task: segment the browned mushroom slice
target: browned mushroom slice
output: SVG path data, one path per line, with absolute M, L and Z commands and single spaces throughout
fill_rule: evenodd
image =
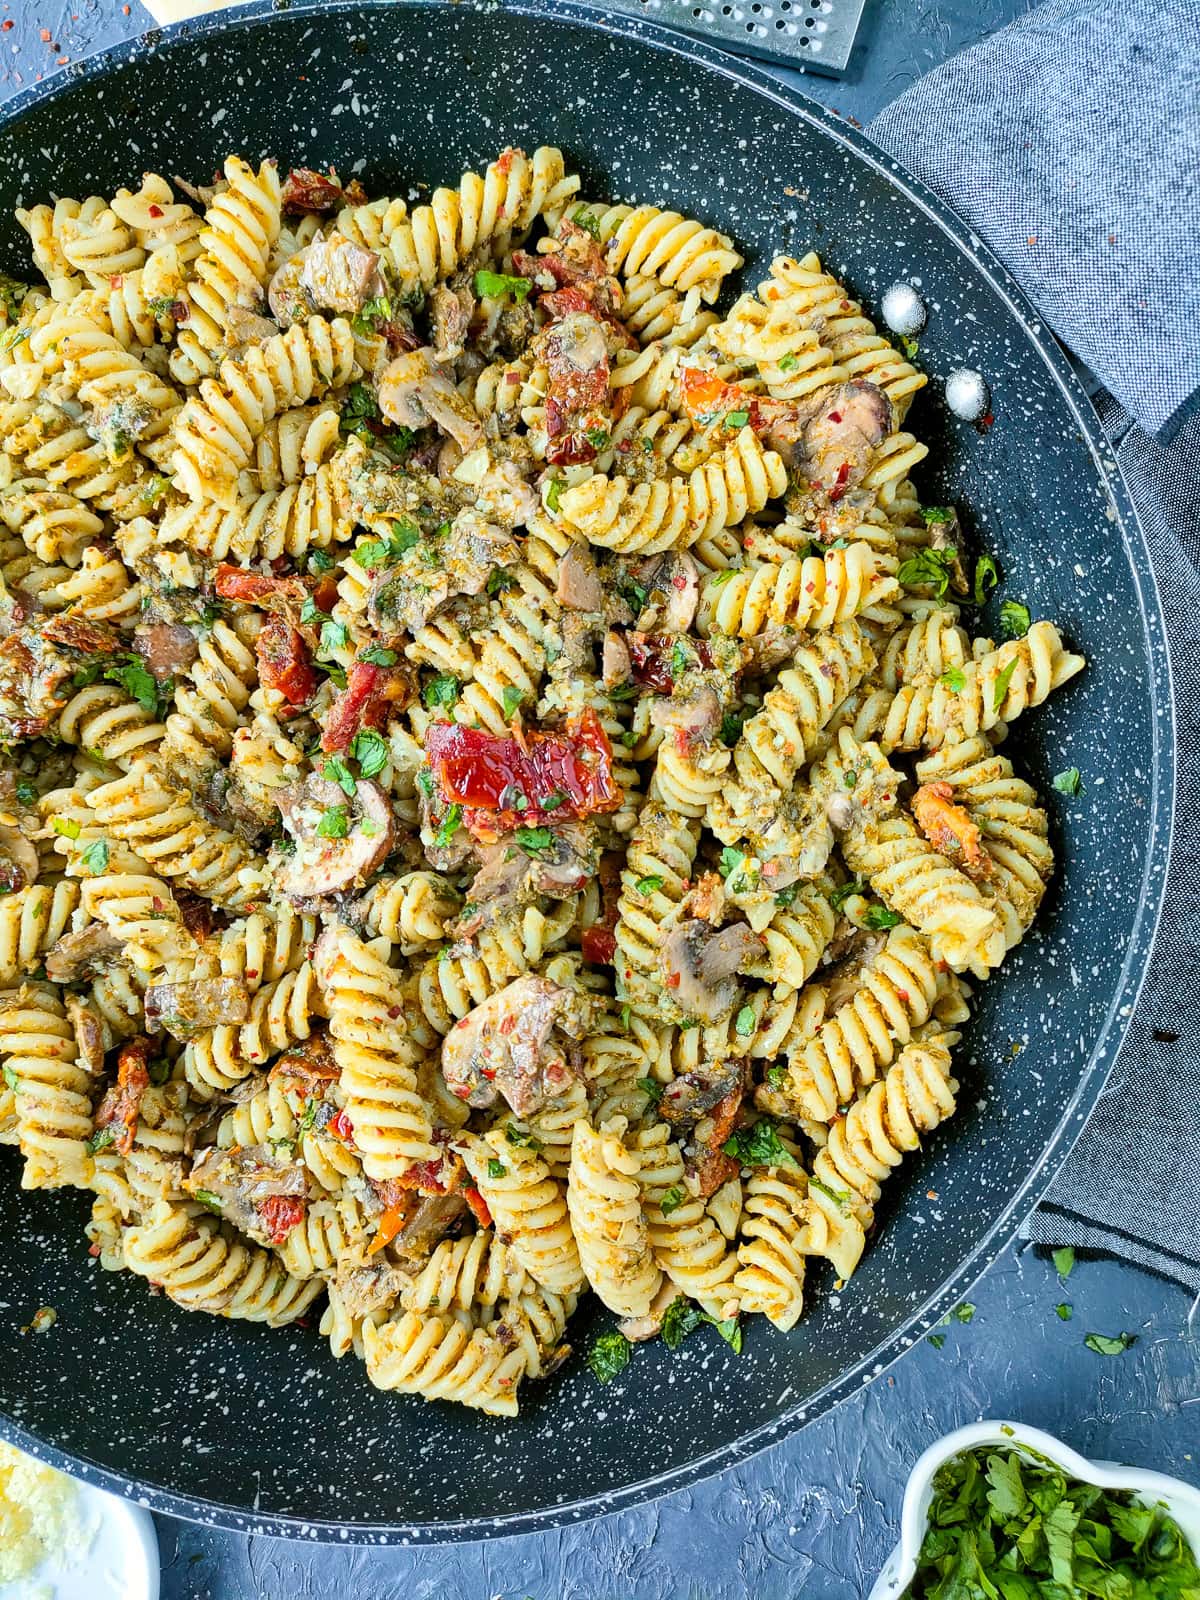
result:
M 399 355 L 381 373 L 378 388 L 378 402 L 384 418 L 417 430 L 432 423 L 455 440 L 465 453 L 483 441 L 483 428 L 471 403 L 460 394 L 450 377 L 437 366 L 434 350 L 425 347 Z
M 746 923 L 738 922 L 718 930 L 700 919 L 689 919 L 682 922 L 668 934 L 660 954 L 660 965 L 665 986 L 681 1011 L 704 1022 L 717 1022 L 733 1008 L 740 991 L 736 975 L 745 962 L 763 951 L 763 942 Z
M 315 239 L 303 252 L 304 262 L 299 278 L 299 286 L 318 308 L 349 315 L 359 312 L 369 299 L 383 295 L 384 287 L 379 272 L 380 259 L 378 253 L 361 247 L 335 229 L 324 238 Z
M 474 1107 L 490 1106 L 502 1094 L 515 1113 L 523 1116 L 540 1108 L 546 1100 L 561 1094 L 576 1075 L 564 1040 L 554 1038 L 559 1027 L 576 1038 L 583 1027 L 579 997 L 544 978 L 526 974 L 472 1010 L 449 1034 L 442 1046 L 442 1071 L 449 1090 Z
M 573 545 L 562 556 L 559 566 L 556 596 L 559 604 L 578 611 L 600 612 L 604 605 L 604 595 L 598 571 L 590 551 L 583 546 Z
M 123 947 L 121 942 L 104 924 L 92 923 L 79 930 L 63 935 L 48 953 L 45 963 L 47 977 L 52 983 L 66 984 L 96 976 L 120 957 Z
M 284 825 L 295 842 L 295 851 L 285 863 L 278 885 L 288 898 L 298 901 L 313 900 L 362 886 L 385 858 L 395 842 L 395 820 L 387 793 L 373 780 L 358 779 L 354 796 L 347 796 L 337 783 L 313 774 L 300 786 L 279 796 Z
M 687 552 L 669 551 L 639 564 L 634 570 L 638 581 L 647 590 L 647 599 L 637 620 L 637 627 L 641 632 L 662 633 L 687 633 L 694 619 L 699 601 L 699 574 L 694 560 Z
M 264 1201 L 281 1198 L 303 1200 L 307 1193 L 306 1169 L 303 1165 L 270 1144 L 209 1149 L 196 1156 L 183 1186 L 189 1193 L 196 1195 L 244 1232 L 265 1242 L 271 1242 L 271 1229 L 261 1209 Z
M 811 406 L 791 408 L 766 430 L 763 441 L 782 455 L 787 463 L 818 489 L 835 499 L 857 486 L 870 470 L 876 449 L 892 431 L 894 416 L 891 400 L 876 384 L 854 378 L 823 394 Z
M 249 994 L 243 985 L 231 976 L 174 983 L 152 984 L 146 989 L 144 1003 L 147 1032 L 153 1034 L 164 1030 L 181 1040 L 189 1039 L 202 1029 L 224 1025 L 237 1025 L 245 1022 L 249 1015 Z
M 166 621 L 153 621 L 140 624 L 134 631 L 132 642 L 134 650 L 143 658 L 150 673 L 159 681 L 181 674 L 193 664 L 198 654 L 198 643 L 192 630 L 183 624 Z

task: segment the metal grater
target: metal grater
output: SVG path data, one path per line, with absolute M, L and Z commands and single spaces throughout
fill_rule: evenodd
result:
M 866 0 L 748 0 L 748 4 L 727 0 L 607 0 L 613 10 L 689 32 L 734 52 L 784 60 L 790 65 L 829 74 L 840 74 L 847 66 Z

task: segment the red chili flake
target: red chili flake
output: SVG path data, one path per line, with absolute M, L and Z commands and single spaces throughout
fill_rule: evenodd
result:
M 148 206 L 148 213 L 151 218 L 161 218 L 164 214 L 163 209 L 158 205 L 153 203 Z
M 678 973 L 672 973 L 667 976 L 665 982 L 667 988 L 672 989 L 677 988 L 681 981 L 681 975 Z
M 387 1014 L 390 1019 L 395 1020 L 401 1016 L 403 1009 L 399 1006 L 388 1007 Z
M 829 415 L 828 420 L 833 423 L 840 423 L 842 419 L 841 413 L 837 412 L 830 412 Z
M 88 1254 L 94 1258 L 99 1257 L 101 1250 L 100 1245 L 94 1243 L 89 1247 Z M 6 27 L 12 27 L 11 22 L 4 25 Z
M 897 995 L 903 1003 L 908 1004 L 910 1001 L 910 995 L 908 991 L 903 989 L 897 989 Z
M 501 1021 L 499 1028 L 499 1032 L 503 1035 L 511 1034 L 516 1025 L 516 1016 L 512 1013 L 507 1013 Z
M 43 42 L 50 42 L 52 37 L 50 31 L 43 27 L 40 31 L 40 37 Z
M 303 1200 L 293 1197 L 279 1195 L 267 1197 L 258 1204 L 258 1212 L 271 1245 L 279 1245 L 285 1242 L 289 1232 L 303 1220 L 305 1215 L 305 1205 Z
M 837 477 L 828 497 L 831 502 L 839 501 L 844 494 L 850 471 L 850 462 L 843 462 L 839 468 Z
M 60 56 L 56 57 L 56 64 L 63 65 L 68 64 L 71 58 L 65 54 Z
M 345 1110 L 339 1110 L 337 1114 L 331 1119 L 328 1125 L 331 1132 L 337 1137 L 348 1143 L 353 1141 L 353 1125 Z
M 0 23 L 0 28 L 3 31 L 10 31 L 14 25 L 13 19 L 7 19 Z
M 978 421 L 977 426 L 979 433 L 984 434 L 989 431 L 994 422 L 994 414 L 989 411 Z

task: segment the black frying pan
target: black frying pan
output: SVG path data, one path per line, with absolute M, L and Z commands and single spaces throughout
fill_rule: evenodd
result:
M 449 181 L 509 143 L 559 143 L 585 173 L 584 194 L 668 203 L 733 231 L 750 259 L 744 279 L 753 284 L 773 251 L 815 247 L 869 304 L 898 276 L 919 279 L 933 312 L 920 357 L 934 375 L 966 362 L 990 377 L 996 422 L 986 437 L 947 415 L 936 382 L 917 401 L 908 424 L 933 447 L 919 478 L 929 500 L 963 500 L 1007 576 L 1006 594 L 1057 620 L 1092 664 L 1061 696 L 1019 724 L 1011 744 L 1042 791 L 1065 765 L 1084 769 L 1085 795 L 1058 803 L 1060 872 L 1035 932 L 985 993 L 961 1054 L 961 1113 L 886 1185 L 877 1240 L 845 1293 L 815 1278 L 808 1317 L 786 1337 L 755 1319 L 740 1356 L 698 1334 L 679 1352 L 641 1347 L 623 1379 L 603 1390 L 578 1359 L 547 1385 L 531 1387 L 515 1422 L 376 1393 L 353 1358 L 335 1365 L 314 1330 L 276 1330 L 185 1314 L 129 1275 L 105 1275 L 85 1253 L 86 1197 L 75 1192 L 19 1194 L 13 1155 L 1 1151 L 0 1410 L 19 1443 L 170 1512 L 263 1531 L 431 1540 L 529 1528 L 605 1511 L 717 1470 L 829 1408 L 900 1354 L 998 1252 L 1055 1169 L 1097 1095 L 1137 992 L 1156 918 L 1169 829 L 1173 739 L 1163 630 L 1146 551 L 1087 402 L 1050 338 L 1006 275 L 955 220 L 860 137 L 751 67 L 657 29 L 598 19 L 571 5 L 304 4 L 275 0 L 167 31 L 71 67 L 51 88 L 10 102 L 0 134 L 7 203 L 111 191 L 148 168 L 204 181 L 226 151 L 359 172 L 371 193 Z M 0 262 L 17 272 L 29 261 L 24 235 L 0 219 Z M 17 1333 L 41 1304 L 59 1312 L 47 1334 Z M 585 1310 L 576 1343 L 601 1320 Z

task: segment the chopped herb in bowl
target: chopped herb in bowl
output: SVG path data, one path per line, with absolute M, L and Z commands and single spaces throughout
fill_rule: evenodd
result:
M 1131 1492 L 1108 1489 L 1069 1477 L 1054 1463 L 1023 1451 L 985 1446 L 956 1455 L 938 1469 L 915 1576 L 901 1600 L 1200 1600 L 1200 1567 L 1181 1529 L 1160 1505 L 1143 1504 Z

